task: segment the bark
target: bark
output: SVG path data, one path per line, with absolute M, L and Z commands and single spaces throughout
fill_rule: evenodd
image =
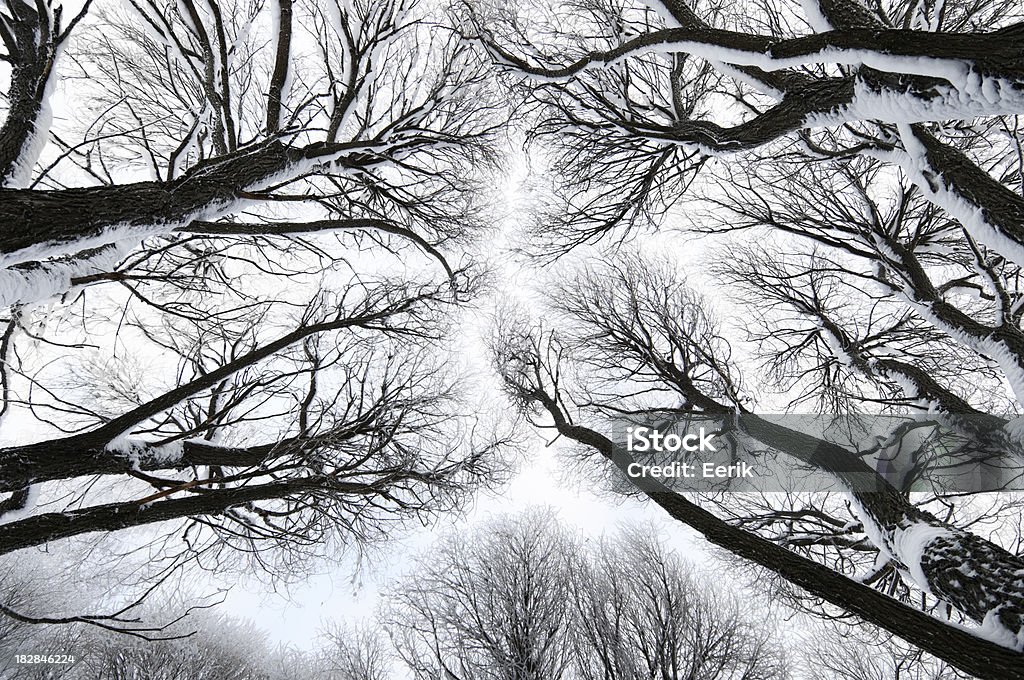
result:
M 8 94 L 10 105 L 7 117 L 0 131 L 0 186 L 8 186 L 24 172 L 24 166 L 33 164 L 36 159 L 27 157 L 27 150 L 38 134 L 45 134 L 46 130 L 38 129 L 48 83 L 53 71 L 56 46 L 50 39 L 47 20 L 40 15 L 34 6 L 22 4 L 21 0 L 13 0 L 8 6 L 14 12 L 13 21 L 0 20 L 6 25 L 2 31 L 11 64 L 10 88 Z
M 1011 190 L 973 162 L 966 154 L 934 137 L 922 125 L 912 125 L 911 133 L 924 149 L 926 189 L 950 192 L 979 212 L 982 220 L 981 225 L 954 209 L 946 208 L 955 217 L 961 220 L 970 233 L 980 241 L 994 247 L 1006 257 L 1024 267 L 1024 252 L 1014 248 L 1000 248 L 1004 239 L 1018 245 L 1024 244 L 1024 197 Z
M 694 40 L 756 52 L 765 52 L 779 56 L 799 54 L 816 40 L 839 47 L 843 44 L 852 47 L 862 40 L 861 47 L 887 54 L 905 54 L 919 48 L 924 58 L 965 58 L 974 49 L 975 66 L 984 73 L 989 57 L 1018 72 L 1023 67 L 1024 44 L 1020 39 L 1008 40 L 1006 36 L 1018 35 L 1012 27 L 989 34 L 938 34 L 915 31 L 894 31 L 877 16 L 854 1 L 824 0 L 818 4 L 824 16 L 838 31 L 778 42 L 766 36 L 743 36 L 715 29 L 705 22 L 683 0 L 662 0 L 662 4 L 679 27 L 642 36 L 619 49 L 583 60 L 557 73 L 553 70 L 529 69 L 522 61 L 514 62 L 523 71 L 564 77 L 592 64 L 617 59 L 640 47 L 667 43 L 689 34 Z M 819 80 L 795 71 L 783 69 L 767 71 L 755 66 L 732 62 L 726 66 L 783 98 L 778 105 L 738 126 L 728 128 L 702 121 L 690 121 L 675 130 L 653 130 L 653 136 L 698 145 L 715 152 L 739 151 L 764 145 L 786 134 L 807 127 L 807 117 L 813 114 L 830 114 L 838 125 L 837 110 L 852 102 L 857 81 L 867 91 L 928 101 L 940 96 L 939 88 L 949 85 L 941 79 L 885 72 L 861 66 L 856 75 L 845 79 Z M 910 126 L 919 142 L 925 147 L 932 183 L 954 194 L 978 210 L 992 233 L 966 219 L 966 226 L 978 240 L 997 247 L 999 239 L 1024 245 L 1024 198 L 997 181 L 957 149 L 938 140 L 920 125 Z M 1012 252 L 1003 254 L 1023 266 L 1024 254 Z M 985 42 L 998 52 L 986 54 Z M 959 49 L 960 57 L 951 56 Z
M 881 536 L 882 545 L 876 546 L 890 556 L 921 587 L 981 623 L 992 613 L 1006 629 L 1015 635 L 1024 628 L 1024 560 L 995 544 L 942 521 L 913 505 L 859 458 L 841 447 L 753 416 L 743 415 L 741 421 L 744 431 L 759 441 L 828 472 L 850 487 L 850 493 L 868 516 L 864 520 L 874 522 Z M 906 555 L 907 548 L 900 543 L 900 535 L 917 525 L 934 527 L 945 533 L 924 545 L 920 564 L 926 583 L 921 583 L 915 574 L 917 555 Z M 864 480 L 871 479 L 876 490 L 864 490 Z
M 662 131 L 654 130 L 653 138 L 661 136 L 678 143 L 693 144 L 713 152 L 733 152 L 758 148 L 789 133 L 806 127 L 808 116 L 815 114 L 828 114 L 840 107 L 853 102 L 856 82 L 852 77 L 817 80 L 790 88 L 780 103 L 749 120 L 736 126 L 726 127 L 707 121 L 685 121 L 672 128 L 666 128 Z
M 819 62 L 859 65 L 876 57 L 909 74 L 936 76 L 922 67 L 921 63 L 940 63 L 945 60 L 958 62 L 985 77 L 1004 78 L 1018 93 L 1024 86 L 1024 64 L 1021 60 L 1024 45 L 1021 40 L 988 33 L 968 33 L 942 34 L 900 29 L 856 28 L 837 30 L 791 38 L 735 32 L 705 25 L 672 27 L 644 34 L 608 50 L 591 52 L 566 66 L 552 67 L 534 65 L 493 44 L 488 45 L 504 62 L 522 73 L 552 79 L 569 78 L 589 68 L 603 66 L 635 54 L 665 50 L 687 52 L 699 57 L 724 59 L 733 64 L 771 69 Z
M 299 439 L 292 439 L 270 444 L 245 447 L 219 447 L 195 441 L 182 442 L 181 456 L 171 457 L 158 448 L 144 443 L 135 444 L 131 456 L 104 448 L 107 442 L 95 443 L 96 438 L 87 434 L 0 450 L 0 492 L 17 492 L 22 486 L 38 482 L 63 480 L 86 476 L 126 474 L 136 471 L 178 470 L 195 466 L 253 467 L 303 451 L 305 442 Z
M 278 0 L 279 18 L 279 26 L 275 64 L 268 94 L 266 127 L 268 135 L 272 135 L 280 130 L 283 97 L 286 96 L 284 89 L 288 79 L 290 64 L 290 47 L 292 35 L 292 0 Z
M 1024 655 L 980 638 L 966 631 L 953 627 L 811 560 L 727 523 L 649 478 L 632 478 L 626 472 L 633 459 L 610 440 L 595 431 L 568 422 L 555 402 L 546 395 L 534 395 L 554 418 L 556 428 L 561 435 L 592 448 L 614 464 L 632 484 L 675 519 L 697 530 L 708 540 L 736 555 L 766 568 L 817 597 L 857 615 L 962 670 L 981 678 L 999 680 L 1024 678 Z
M 884 377 L 898 377 L 911 383 L 917 391 L 917 395 L 905 395 L 909 398 L 917 398 L 935 404 L 942 413 L 952 416 L 952 423 L 958 430 L 976 438 L 979 443 L 993 451 L 1004 452 L 1008 442 L 1008 437 L 1003 429 L 1008 420 L 976 409 L 965 399 L 954 393 L 941 384 L 927 371 L 917 366 L 886 356 L 875 357 L 864 354 L 856 342 L 849 337 L 843 329 L 812 306 L 800 304 L 801 311 L 820 323 L 822 330 L 831 335 L 850 358 L 854 367 L 868 378 Z
M 146 236 L 161 231 L 172 231 L 197 219 L 231 211 L 264 182 L 287 180 L 318 162 L 352 165 L 372 162 L 366 153 L 359 153 L 363 143 L 320 143 L 294 148 L 277 142 L 267 142 L 196 166 L 180 178 L 164 182 L 150 182 L 57 190 L 0 189 L 0 224 L 5 224 L 5 232 L 0 241 L 0 253 L 7 254 L 28 251 L 42 245 L 57 248 L 81 241 L 114 240 L 134 235 Z
M 982 233 L 986 229 L 961 215 L 954 214 L 977 239 L 990 245 L 1000 246 L 999 240 L 1004 239 L 1017 244 L 1024 244 L 1024 198 L 1008 188 L 970 160 L 964 153 L 934 137 L 921 125 L 911 125 L 911 133 L 925 151 L 925 161 L 929 168 L 925 173 L 924 181 L 935 186 L 924 188 L 943 189 L 951 192 L 980 212 L 984 223 L 994 234 Z M 882 20 L 865 9 L 857 1 L 831 0 L 819 0 L 818 5 L 822 13 L 833 26 L 839 29 L 865 29 L 884 30 L 889 28 Z M 1019 61 L 1021 52 L 1020 35 L 1021 23 L 993 33 L 995 40 L 1012 44 L 1016 41 Z M 1004 256 L 1024 266 L 1024 256 L 1016 252 L 1003 252 Z M 1016 40 L 1003 37 L 1017 35 Z
M 382 491 L 377 484 L 362 484 L 338 481 L 330 477 L 305 477 L 296 479 L 224 489 L 205 490 L 180 498 L 144 503 L 136 501 L 108 504 L 77 510 L 39 514 L 23 520 L 0 525 L 0 555 L 61 539 L 93 532 L 110 532 L 160 522 L 190 517 L 219 515 L 232 508 L 255 502 L 286 498 L 293 495 L 319 491 L 323 493 L 369 495 Z

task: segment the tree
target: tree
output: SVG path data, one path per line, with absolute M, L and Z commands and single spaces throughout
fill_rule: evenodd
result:
M 584 275 L 555 293 L 556 329 L 522 333 L 511 323 L 498 332 L 497 364 L 513 396 L 540 425 L 605 456 L 624 472 L 629 462 L 605 434 L 609 419 L 652 412 L 727 425 L 737 416 L 737 436 L 833 476 L 851 490 L 852 524 L 834 498 L 706 498 L 697 506 L 665 486 L 640 484 L 637 489 L 715 541 L 843 608 L 858 613 L 963 668 L 911 617 L 898 624 L 885 600 L 873 598 L 734 529 L 744 527 L 794 551 L 849 573 L 857 564 L 871 569 L 864 581 L 910 599 L 933 611 L 932 594 L 987 627 L 1003 616 L 1005 645 L 1020 646 L 1020 560 L 994 531 L 990 542 L 962 528 L 980 522 L 996 527 L 1019 511 L 1011 498 L 981 510 L 982 501 L 932 497 L 932 511 L 910 500 L 911 476 L 895 487 L 843 446 L 782 428 L 755 415 L 759 398 L 776 389 L 836 420 L 864 413 L 936 413 L 931 422 L 889 434 L 908 444 L 927 427 L 971 454 L 1003 484 L 1013 472 L 1019 447 L 1013 423 L 1020 403 L 994 392 L 1019 381 L 1017 295 L 1021 180 L 1013 78 L 976 108 L 970 80 L 1002 68 L 968 45 L 1015 45 L 1021 18 L 1007 3 L 805 3 L 801 13 L 782 3 L 752 3 L 730 9 L 674 2 L 522 3 L 506 10 L 467 2 L 466 32 L 486 46 L 513 89 L 532 106 L 530 146 L 558 178 L 531 247 L 544 235 L 547 252 L 557 254 L 607 236 L 622 239 L 644 225 L 683 223 L 690 232 L 739 233 L 708 280 L 753 312 L 748 327 L 768 380 L 757 386 L 744 356 L 733 358 L 738 324 L 720 330 L 710 303 L 687 291 L 668 265 L 656 268 L 630 257 Z M 1019 661 L 1009 657 L 970 671 L 1012 675 Z M 765 232 L 778 236 L 761 247 L 738 244 L 739 238 L 766 239 Z M 966 601 L 953 593 L 952 580 L 972 593 Z M 933 456 L 941 445 L 928 445 L 911 455 Z M 853 477 L 872 480 L 870 489 L 856 490 Z
M 697 583 L 693 569 L 644 531 L 625 531 L 588 549 L 558 525 L 551 514 L 533 510 L 520 515 L 498 518 L 482 525 L 472 536 L 449 537 L 437 550 L 427 553 L 411 575 L 395 586 L 387 611 L 387 621 L 402 660 L 418 678 L 523 678 L 546 677 L 581 678 L 785 678 L 787 673 L 771 629 L 755 626 L 750 610 L 712 588 Z
M 616 537 L 606 538 L 587 556 L 576 582 L 584 585 L 573 598 L 576 617 L 579 675 L 585 679 L 658 677 L 676 679 L 744 678 L 765 680 L 788 677 L 788 670 L 768 615 L 759 621 L 754 618 L 768 609 L 744 591 L 730 592 L 709 581 L 708 573 L 687 563 L 657 540 L 651 531 L 624 528 Z
M 522 522 L 494 522 L 469 540 L 451 535 L 434 553 L 423 556 L 414 575 L 396 589 L 391 599 L 387 619 L 400 656 L 416 678 L 493 678 L 497 680 L 557 679 L 570 677 L 572 652 L 569 640 L 572 633 L 568 607 L 575 585 L 571 575 L 575 549 L 572 541 L 549 514 L 537 512 L 525 515 Z
M 908 678 L 912 680 L 939 680 L 943 678 L 970 678 L 945 664 L 923 659 L 920 651 L 886 640 L 875 639 L 852 632 L 847 639 L 808 639 L 807 657 L 804 663 L 810 672 L 809 677 L 814 679 L 867 680 L 877 678 Z
M 201 222 L 281 199 L 283 187 L 295 190 L 315 206 L 319 197 L 337 223 L 319 221 L 289 228 L 256 223 L 234 228 L 245 233 L 275 233 L 337 228 L 378 220 L 395 229 L 413 227 L 400 218 L 439 218 L 438 231 L 455 223 L 460 216 L 442 208 L 458 201 L 461 162 L 486 158 L 488 139 L 498 121 L 486 96 L 486 68 L 448 30 L 428 25 L 415 2 L 339 6 L 333 15 L 320 7 L 303 8 L 321 54 L 309 61 L 289 52 L 293 3 L 276 4 L 277 50 L 259 49 L 250 24 L 263 18 L 263 3 L 221 7 L 218 3 L 188 4 L 179 11 L 162 10 L 154 3 L 131 3 L 133 17 L 104 16 L 120 39 L 91 34 L 84 39 L 88 50 L 76 65 L 90 69 L 104 112 L 90 127 L 112 130 L 69 147 L 56 159 L 59 165 L 70 159 L 99 177 L 100 185 L 49 189 L 17 188 L 5 192 L 1 210 L 13 226 L 2 243 L 8 265 L 35 259 L 34 272 L 65 270 L 75 262 L 38 263 L 40 256 L 172 233 L 200 219 L 197 229 L 232 230 L 230 226 L 209 227 Z M 146 164 L 152 180 L 119 183 L 105 162 L 102 147 L 109 137 Z M 66 186 L 67 179 L 51 179 L 55 167 L 47 167 L 33 182 Z M 47 106 L 45 87 L 24 92 L 40 110 Z M 264 87 L 256 87 L 264 61 L 274 63 Z M 92 155 L 81 148 L 94 148 L 101 171 L 92 170 Z M 439 198 L 433 193 L 444 184 L 454 193 Z M 405 88 L 405 83 L 423 77 L 420 88 Z M 45 26 L 47 16 L 30 19 Z
M 264 635 L 250 623 L 228 617 L 205 614 L 188 621 L 189 629 L 181 628 L 173 639 L 144 640 L 94 628 L 87 630 L 65 626 L 34 632 L 29 643 L 10 648 L 12 654 L 37 654 L 44 649 L 50 654 L 74 657 L 74 664 L 12 664 L 10 673 L 3 677 L 13 680 L 48 680 L 52 678 L 111 680 L 131 680 L 137 678 L 188 680 L 269 680 L 273 676 L 266 670 L 273 656 Z M 174 613 L 169 607 L 163 614 L 151 611 L 150 618 L 163 618 Z
M 535 423 L 602 455 L 624 474 L 633 461 L 632 454 L 600 432 L 610 414 L 654 412 L 697 416 L 725 428 L 735 420 L 741 435 L 836 477 L 847 490 L 866 536 L 912 583 L 988 627 L 1001 620 L 1005 644 L 1014 645 L 1021 603 L 1020 558 L 999 545 L 942 520 L 911 502 L 850 450 L 755 415 L 725 339 L 699 297 L 675 278 L 669 265 L 652 266 L 635 256 L 610 265 L 589 267 L 552 295 L 564 322 L 560 333 L 542 331 L 517 317 L 499 330 L 495 343 L 496 366 L 504 378 L 510 395 L 529 415 L 544 414 Z M 857 614 L 965 670 L 983 677 L 1012 677 L 1019 667 L 1017 653 L 1003 650 L 899 604 L 812 561 L 725 522 L 665 484 L 651 478 L 629 478 L 636 489 L 718 545 L 771 570 L 825 600 Z M 964 649 L 983 650 L 987 660 L 979 665 Z M 573 381 L 573 375 L 596 375 L 594 380 Z M 857 480 L 864 478 L 876 480 L 865 489 Z M 601 391 L 608 384 L 619 386 L 612 392 Z M 928 537 L 911 540 L 920 531 Z
M 341 680 L 384 680 L 392 675 L 392 668 L 394 661 L 394 653 L 385 636 L 379 628 L 368 626 L 346 628 L 335 625 L 327 628 L 323 634 L 324 639 L 321 645 L 325 658 L 324 662 L 329 677 Z
M 137 530 L 118 539 L 152 548 L 142 591 L 189 563 L 223 573 L 238 557 L 281 578 L 298 578 L 323 556 L 352 543 L 380 540 L 400 521 L 457 507 L 478 485 L 500 480 L 504 439 L 462 401 L 466 388 L 444 364 L 453 317 L 480 288 L 480 271 L 448 262 L 487 225 L 480 179 L 494 168 L 493 138 L 502 121 L 502 107 L 491 91 L 488 65 L 422 3 L 186 2 L 177 7 L 130 1 L 123 10 L 86 7 L 67 23 L 58 5 L 10 1 L 0 25 L 13 78 L 2 138 L 0 209 L 9 227 L 1 239 L 0 304 L 8 310 L 0 348 L 5 444 L 0 453 L 2 553 L 78 538 L 102 542 L 101 532 Z M 10 605 L 6 614 L 41 623 L 74 618 Z M 64 79 L 69 115 L 49 123 L 55 84 Z
M 616 230 L 650 223 L 684 195 L 694 176 L 710 159 L 764 148 L 768 155 L 806 151 L 817 158 L 862 155 L 900 165 L 927 196 L 964 224 L 978 241 L 1007 251 L 1009 260 L 1019 261 L 1021 197 L 946 138 L 946 128 L 926 125 L 931 121 L 959 121 L 1019 113 L 1020 80 L 1014 56 L 1022 17 L 1010 3 L 882 3 L 870 10 L 857 3 L 822 1 L 809 5 L 810 15 L 802 16 L 783 2 L 749 3 L 730 10 L 677 0 L 615 1 L 589 3 L 519 3 L 502 12 L 485 3 L 469 4 L 466 32 L 486 46 L 538 112 L 533 135 L 558 180 L 556 208 L 537 233 L 556 237 L 547 244 L 558 252 Z

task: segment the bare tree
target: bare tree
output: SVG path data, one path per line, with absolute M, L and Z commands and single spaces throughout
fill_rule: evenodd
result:
M 537 146 L 559 178 L 556 208 L 539 231 L 556 237 L 548 245 L 558 250 L 657 220 L 679 199 L 708 159 L 764 149 L 768 157 L 798 152 L 818 158 L 858 155 L 886 160 L 903 168 L 927 196 L 963 223 L 978 241 L 1007 251 L 1009 260 L 1020 261 L 1022 197 L 989 172 L 988 152 L 958 146 L 956 129 L 975 117 L 1019 114 L 1019 82 L 1013 56 L 999 51 L 1014 43 L 1022 19 L 1017 7 L 1003 1 L 931 4 L 908 2 L 862 4 L 826 1 L 807 3 L 804 12 L 780 1 L 751 2 L 726 8 L 708 2 L 614 0 L 567 4 L 524 2 L 500 10 L 486 3 L 469 3 L 466 32 L 489 48 L 496 64 L 519 83 L 518 91 L 535 105 Z M 1012 154 L 1003 154 L 998 164 L 1014 163 Z M 930 121 L 955 121 L 950 127 L 930 125 Z
M 697 583 L 693 568 L 643 531 L 624 532 L 589 549 L 559 526 L 551 514 L 534 511 L 490 521 L 470 537 L 449 538 L 438 550 L 427 554 L 415 572 L 397 585 L 388 608 L 389 625 L 399 653 L 417 678 L 456 677 L 531 678 L 546 670 L 550 677 L 579 678 L 787 678 L 779 647 L 769 627 L 758 628 L 738 601 Z
M 385 632 L 378 627 L 366 625 L 354 627 L 343 627 L 335 625 L 327 628 L 322 634 L 324 639 L 320 648 L 324 657 L 322 664 L 326 669 L 326 677 L 342 680 L 383 680 L 393 676 L 393 667 L 395 660 L 395 655 Z
M 116 541 L 152 549 L 149 571 L 132 576 L 145 594 L 188 564 L 223 572 L 239 561 L 282 578 L 298 578 L 324 556 L 352 543 L 380 540 L 404 520 L 455 508 L 478 486 L 501 478 L 502 440 L 463 398 L 465 386 L 443 366 L 455 312 L 480 290 L 479 272 L 451 263 L 488 223 L 482 179 L 495 166 L 494 136 L 504 118 L 487 63 L 427 2 L 321 3 L 228 0 L 167 6 L 147 1 L 85 9 L 69 22 L 54 3 L 6 3 L 0 32 L 12 70 L 0 165 L 6 186 L 0 207 L 12 225 L 1 240 L 0 304 L 6 311 L 0 354 L 5 443 L 0 453 L 2 553 L 30 549 L 67 539 L 104 543 L 102 534 L 125 530 Z M 7 616 L 41 624 L 80 620 L 78 614 L 18 602 L 4 604 Z M 147 636 L 155 631 L 118 613 L 105 622 Z M 49 121 L 57 81 L 65 83 L 66 114 Z
M 490 678 L 511 680 L 571 678 L 571 619 L 568 607 L 574 587 L 572 567 L 576 549 L 570 537 L 556 524 L 552 515 L 536 511 L 525 516 L 520 522 L 498 521 L 482 529 L 472 539 L 450 536 L 432 553 L 422 557 L 415 573 L 392 594 L 387 619 L 399 654 L 416 678 Z
M 675 278 L 669 266 L 653 266 L 634 256 L 606 266 L 593 266 L 555 292 L 555 304 L 566 324 L 561 336 L 524 328 L 524 321 L 518 318 L 498 333 L 495 362 L 513 396 L 528 414 L 544 414 L 537 424 L 603 455 L 625 474 L 633 458 L 600 431 L 610 415 L 656 411 L 703 418 L 727 427 L 735 420 L 739 434 L 831 475 L 847 488 L 863 530 L 877 550 L 893 561 L 917 587 L 953 605 L 980 624 L 1002 623 L 1006 645 L 1013 646 L 1020 623 L 1020 558 L 999 545 L 942 520 L 912 503 L 851 450 L 754 415 L 750 398 L 730 356 L 730 347 L 701 299 Z M 631 478 L 630 483 L 676 518 L 698 529 L 715 543 L 772 570 L 823 599 L 858 614 L 965 670 L 983 676 L 1010 677 L 1017 672 L 1017 652 L 1005 651 L 910 609 L 871 590 L 784 548 L 775 549 L 755 535 L 729 525 L 669 487 L 651 478 Z M 990 660 L 983 666 L 934 641 L 940 638 L 959 639 L 959 645 L 984 646 Z M 579 371 L 596 376 L 591 382 L 572 380 Z M 909 540 L 916 532 L 927 532 L 928 539 Z M 875 479 L 866 489 L 857 479 Z M 607 385 L 620 385 L 612 393 L 602 390 Z
M 934 639 L 879 612 L 889 603 L 865 595 L 859 602 L 825 571 L 812 577 L 802 563 L 731 530 L 739 526 L 845 573 L 869 569 L 864 582 L 939 614 L 932 595 L 988 629 L 1002 615 L 1004 645 L 1020 648 L 1021 563 L 997 529 L 990 542 L 964 528 L 1013 524 L 1014 500 L 951 499 L 938 492 L 919 506 L 906 495 L 919 474 L 891 483 L 862 461 L 856 449 L 781 428 L 756 415 L 758 398 L 774 388 L 832 418 L 867 412 L 899 413 L 935 411 L 935 420 L 1000 471 L 1014 471 L 1016 402 L 1000 397 L 1002 388 L 1019 384 L 1017 266 L 1020 259 L 1020 146 L 1013 89 L 990 90 L 992 109 L 975 108 L 965 74 L 984 82 L 983 54 L 943 52 L 939 45 L 1013 41 L 1022 17 L 1008 3 L 802 3 L 755 2 L 729 7 L 673 2 L 520 3 L 510 8 L 467 2 L 466 32 L 485 45 L 513 88 L 532 107 L 532 147 L 555 172 L 549 211 L 533 235 L 556 252 L 677 217 L 696 231 L 781 236 L 765 245 L 725 249 L 710 281 L 745 304 L 768 384 L 757 386 L 746 356 L 733 357 L 735 326 L 721 330 L 709 305 L 675 279 L 668 264 L 658 270 L 629 257 L 608 268 L 596 268 L 555 292 L 558 331 L 522 333 L 510 323 L 497 341 L 498 364 L 513 395 L 541 426 L 602 454 L 624 472 L 628 462 L 603 433 L 610 419 L 653 411 L 719 423 L 741 437 L 829 474 L 853 490 L 846 506 L 832 498 L 703 498 L 701 507 L 656 484 L 637 488 L 710 537 L 848 611 L 855 611 L 938 654 Z M 922 470 L 939 446 L 927 443 L 907 453 Z M 910 442 L 937 428 L 934 422 L 908 428 L 896 441 Z M 730 520 L 732 528 L 703 513 L 708 506 Z M 1007 656 L 993 678 L 1020 663 Z M 873 480 L 868 491 L 854 489 L 854 478 Z M 947 587 L 931 581 L 943 563 Z M 940 63 L 958 66 L 945 74 L 932 69 Z M 952 593 L 972 591 L 973 605 Z M 687 215 L 672 211 L 685 198 Z
M 84 31 L 81 57 L 69 48 L 75 67 L 89 73 L 101 108 L 81 142 L 70 143 L 33 183 L 52 178 L 58 189 L 17 188 L 6 194 L 0 208 L 15 227 L 3 240 L 7 263 L 36 262 L 5 273 L 10 279 L 74 273 L 76 265 L 88 271 L 94 248 L 122 241 L 118 249 L 102 248 L 107 258 L 124 253 L 125 238 L 135 245 L 144 237 L 190 228 L 192 221 L 231 216 L 244 206 L 256 220 L 236 229 L 249 233 L 281 233 L 282 227 L 265 224 L 274 218 L 251 207 L 292 199 L 325 209 L 315 216 L 333 218 L 284 229 L 292 232 L 346 227 L 354 220 L 376 220 L 393 229 L 416 227 L 399 216 L 440 221 L 431 227 L 440 231 L 458 221 L 454 197 L 465 184 L 463 163 L 488 157 L 487 141 L 497 122 L 494 103 L 486 97 L 486 66 L 448 30 L 424 20 L 426 9 L 411 2 L 336 5 L 333 11 L 314 5 L 189 3 L 177 12 L 149 3 L 130 3 L 132 17 L 102 16 L 114 33 Z M 152 179 L 124 182 L 113 175 L 107 149 L 140 157 Z M 317 42 L 318 56 L 307 58 L 291 51 L 290 39 L 298 9 Z M 252 26 L 267 21 L 266 13 L 275 11 L 276 49 L 261 48 Z M 71 160 L 83 169 L 57 179 L 54 168 Z M 83 257 L 40 263 L 41 256 L 82 251 Z M 269 83 L 258 85 L 266 61 L 273 61 Z M 77 174 L 96 185 L 67 187 Z M 446 186 L 449 195 L 436 196 Z
M 474 417 L 463 410 L 457 386 L 435 364 L 431 347 L 444 328 L 435 305 L 449 304 L 451 292 L 447 283 L 412 290 L 384 282 L 359 294 L 351 286 L 326 318 L 319 303 L 301 312 L 298 328 L 270 342 L 261 342 L 258 326 L 243 325 L 244 333 L 223 328 L 216 344 L 211 336 L 188 337 L 182 326 L 145 330 L 151 340 L 180 353 L 176 388 L 141 400 L 135 384 L 97 400 L 94 383 L 84 382 L 93 401 L 79 402 L 68 392 L 49 407 L 78 417 L 78 434 L 7 450 L 9 489 L 29 484 L 28 506 L 0 526 L 4 553 L 89 534 L 105 533 L 159 524 L 159 531 L 126 539 L 151 545 L 141 588 L 146 597 L 175 570 L 194 564 L 221 572 L 241 556 L 249 566 L 288 580 L 302 576 L 322 557 L 350 544 L 382 539 L 403 520 L 457 507 L 475 487 L 501 477 L 497 454 L 502 443 L 486 431 L 474 432 Z M 3 613 L 28 623 L 82 622 L 82 616 L 11 605 Z M 161 631 L 120 611 L 97 619 L 97 624 L 152 637 Z
M 576 613 L 579 676 L 588 679 L 615 679 L 658 677 L 674 680 L 723 678 L 778 679 L 789 677 L 781 650 L 774 638 L 770 617 L 759 621 L 754 619 L 761 610 L 754 599 L 711 583 L 706 572 L 684 562 L 647 531 L 633 529 L 602 541 L 582 566 L 573 602 Z
M 112 680 L 129 680 L 137 678 L 188 680 L 269 680 L 272 676 L 267 671 L 273 656 L 262 633 L 251 624 L 228 617 L 203 614 L 190 620 L 187 628 L 181 628 L 177 637 L 159 640 L 143 640 L 93 628 L 86 629 L 63 626 L 34 631 L 29 642 L 11 649 L 11 654 L 31 654 L 46 650 L 48 655 L 72 657 L 75 663 L 59 664 L 12 664 L 4 678 L 12 680 L 46 680 L 53 678 Z M 162 614 L 151 612 L 150 618 L 166 617 L 170 612 Z

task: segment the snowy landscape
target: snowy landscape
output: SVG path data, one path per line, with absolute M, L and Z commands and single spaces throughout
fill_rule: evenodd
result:
M 1024 678 L 1024 5 L 1011 0 L 0 0 L 0 680 L 149 680 L 920 680 Z

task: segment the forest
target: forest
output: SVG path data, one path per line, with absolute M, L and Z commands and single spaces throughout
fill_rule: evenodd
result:
M 0 679 L 453 680 L 912 680 L 1024 678 L 1024 116 L 1024 5 L 1004 0 L 0 0 Z M 298 644 L 268 607 L 255 617 L 231 604 L 243 581 L 273 598 L 327 573 L 340 582 L 375 581 L 371 605 L 337 604 L 313 638 Z M 741 470 L 696 484 L 681 469 Z M 323 617 L 295 602 L 288 616 Z

